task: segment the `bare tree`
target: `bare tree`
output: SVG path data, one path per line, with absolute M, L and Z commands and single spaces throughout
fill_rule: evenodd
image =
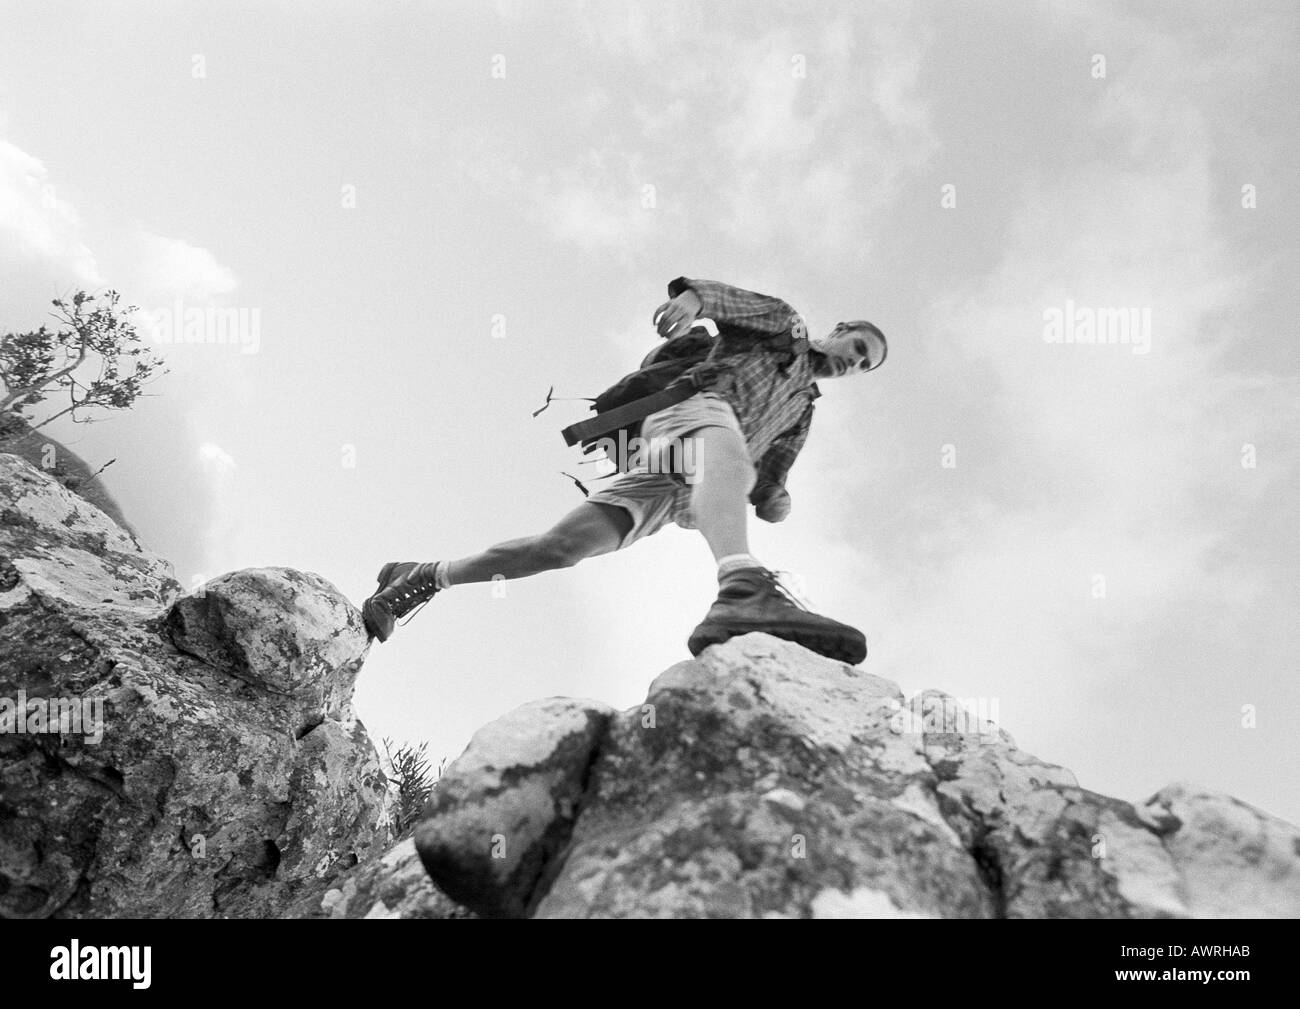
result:
M 33 431 L 68 413 L 75 422 L 87 423 L 97 419 L 84 414 L 92 408 L 115 410 L 129 408 L 141 394 L 143 386 L 158 373 L 162 363 L 143 342 L 129 318 L 136 308 L 119 309 L 120 294 L 110 289 L 101 298 L 79 290 L 69 301 L 55 300 L 53 316 L 60 325 L 53 331 L 45 326 L 33 331 L 0 337 L 0 380 L 5 388 L 0 404 L 0 422 L 51 397 L 66 395 L 67 405 L 33 426 Z

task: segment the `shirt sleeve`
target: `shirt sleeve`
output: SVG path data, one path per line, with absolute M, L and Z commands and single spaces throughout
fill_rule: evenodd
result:
M 750 495 L 751 504 L 765 499 L 773 486 L 783 487 L 788 473 L 806 441 L 810 429 L 814 406 L 810 401 L 797 422 L 777 436 L 758 463 L 756 480 Z
M 790 333 L 801 320 L 797 312 L 787 303 L 781 299 L 748 291 L 720 282 L 679 277 L 668 284 L 669 297 L 673 298 L 687 289 L 692 290 L 700 299 L 702 306 L 700 316 L 746 330 L 760 337 L 775 337 Z
M 690 357 L 701 357 L 707 355 L 712 339 L 705 327 L 697 324 L 686 333 L 659 344 L 652 348 L 643 359 L 639 367 L 643 368 L 675 358 Z

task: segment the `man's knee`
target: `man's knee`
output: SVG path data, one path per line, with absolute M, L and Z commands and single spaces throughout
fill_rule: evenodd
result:
M 570 567 L 587 558 L 616 550 L 631 528 L 632 520 L 626 510 L 615 506 L 590 502 L 558 525 L 535 539 L 531 547 L 537 559 L 549 568 Z
M 737 433 L 728 428 L 710 427 L 691 433 L 699 440 L 697 446 L 697 464 L 703 478 L 707 480 L 711 473 L 722 474 L 746 484 L 748 490 L 756 478 L 756 470 L 745 442 Z

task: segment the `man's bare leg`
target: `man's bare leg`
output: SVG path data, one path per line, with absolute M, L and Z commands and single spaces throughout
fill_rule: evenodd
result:
M 709 427 L 696 430 L 701 471 L 692 491 L 691 508 L 695 522 L 719 563 L 719 596 L 687 642 L 689 650 L 697 656 L 706 647 L 752 631 L 762 631 L 803 645 L 821 654 L 855 664 L 866 656 L 866 641 L 860 630 L 812 613 L 793 603 L 772 574 L 747 552 L 747 503 L 756 476 L 746 445 L 733 429 Z
M 574 565 L 583 559 L 617 550 L 633 524 L 631 515 L 621 507 L 585 501 L 545 533 L 500 543 L 479 554 L 451 562 L 395 562 L 385 565 L 379 576 L 380 589 L 362 604 L 362 618 L 370 635 L 384 642 L 394 631 L 397 620 L 429 600 L 436 592 L 453 584 L 489 581 L 497 577 L 513 579 Z
M 691 494 L 691 510 L 696 525 L 705 538 L 716 560 L 749 553 L 747 534 L 747 512 L 748 496 L 755 479 L 755 470 L 744 442 L 736 432 L 727 428 L 714 426 L 699 429 L 687 436 L 698 439 L 697 454 L 701 468 Z
M 448 579 L 452 585 L 490 581 L 498 575 L 508 580 L 575 565 L 581 560 L 617 550 L 633 523 L 628 512 L 616 506 L 593 502 L 583 502 L 545 533 L 502 542 L 480 553 L 449 562 Z
M 449 562 L 448 577 L 452 585 L 489 581 L 499 575 L 508 580 L 575 565 L 581 560 L 617 550 L 631 527 L 632 517 L 621 507 L 585 501 L 544 533 L 499 543 L 480 553 Z M 747 501 L 756 475 L 743 440 L 731 429 L 707 426 L 687 436 L 700 438 L 697 456 L 701 461 L 701 474 L 692 490 L 691 507 L 697 524 L 716 558 L 747 554 Z

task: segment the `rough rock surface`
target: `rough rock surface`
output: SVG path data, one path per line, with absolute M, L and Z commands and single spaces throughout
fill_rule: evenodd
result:
M 555 698 L 521 706 L 477 732 L 461 758 L 442 777 L 415 832 L 415 845 L 430 875 L 445 893 L 487 917 L 524 917 L 549 882 L 544 875 L 564 846 L 585 787 L 592 754 L 614 712 L 600 702 Z
M 421 862 L 413 838 L 407 838 L 394 845 L 380 857 L 364 862 L 336 879 L 323 893 L 313 889 L 284 912 L 284 917 L 349 919 L 366 918 L 419 918 L 424 919 L 473 918 L 473 914 L 441 892 L 432 882 Z
M 327 718 L 345 718 L 349 710 L 353 688 L 366 654 L 366 634 L 358 610 L 328 582 L 318 575 L 281 568 L 241 570 L 208 581 L 198 592 L 178 598 L 166 616 L 166 628 L 175 647 L 206 664 L 294 705 L 302 713 L 298 734 L 304 735 Z
M 211 582 L 195 596 L 182 596 L 168 565 L 145 550 L 105 514 L 17 456 L 0 453 L 0 722 L 10 719 L 0 737 L 0 916 L 271 916 L 308 889 L 323 890 L 335 876 L 380 850 L 389 838 L 382 827 L 387 789 L 372 743 L 350 709 L 351 685 L 369 647 L 359 614 L 327 581 L 283 568 L 236 572 Z M 27 701 L 20 732 L 17 700 Z M 47 731 L 61 717 L 68 732 Z M 63 706 L 51 717 L 51 698 Z
M 905 700 L 894 684 L 766 635 L 751 633 L 670 668 L 652 684 L 645 705 L 610 717 L 586 702 L 550 701 L 519 709 L 480 732 L 444 776 L 455 788 L 431 803 L 416 835 L 421 847 L 437 840 L 437 859 L 426 858 L 440 887 L 480 914 L 549 917 L 1208 917 L 1300 915 L 1300 830 L 1227 796 L 1187 786 L 1169 786 L 1140 807 L 1080 788 L 1071 773 L 1021 752 L 1009 735 L 934 691 Z M 549 810 L 549 838 L 543 866 L 529 866 L 527 885 L 505 867 L 490 869 L 489 837 L 500 847 L 499 863 L 534 843 Z M 587 782 L 575 805 L 571 796 L 576 782 Z M 560 782 L 549 797 L 538 785 Z
M 135 533 L 98 471 L 115 460 L 103 461 L 93 469 L 89 463 L 52 436 L 49 428 L 34 428 L 23 418 L 12 414 L 0 415 L 0 452 L 15 455 L 23 458 L 105 513 L 129 534 Z
M 414 835 L 387 850 L 388 793 L 373 745 L 352 712 L 350 694 L 369 645 L 357 611 L 321 577 L 281 568 L 234 571 L 185 596 L 166 565 L 102 512 L 49 475 L 14 455 L 0 454 L 0 917 L 222 916 L 357 917 L 1300 917 L 1300 830 L 1223 794 L 1173 784 L 1138 806 L 1081 789 L 1070 772 L 1023 753 L 1003 730 L 972 717 L 951 698 L 930 691 L 905 700 L 894 684 L 761 633 L 740 637 L 666 671 L 652 684 L 645 704 L 619 714 L 594 701 L 554 698 L 523 706 L 481 730 L 442 778 Z

